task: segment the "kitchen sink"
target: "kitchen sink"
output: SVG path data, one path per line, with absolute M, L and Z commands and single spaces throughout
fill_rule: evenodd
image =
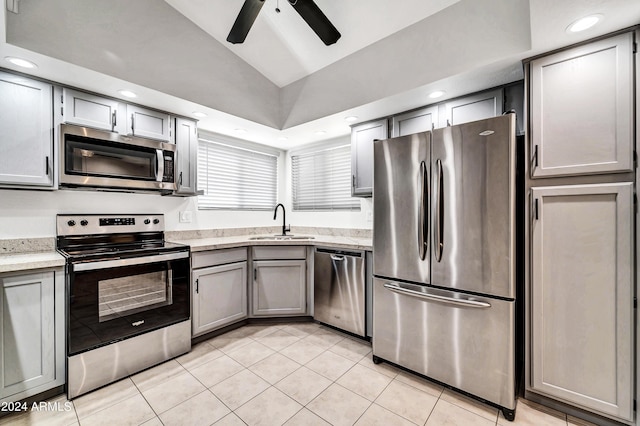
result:
M 308 240 L 313 239 L 316 237 L 310 236 L 305 236 L 285 235 L 277 235 L 273 236 L 261 236 L 249 237 L 249 240 Z

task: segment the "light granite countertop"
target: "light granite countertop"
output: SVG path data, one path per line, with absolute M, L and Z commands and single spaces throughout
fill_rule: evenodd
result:
M 65 266 L 65 258 L 55 251 L 48 251 L 44 252 L 22 253 L 0 254 L 0 273 L 14 272 L 47 268 L 53 268 Z
M 277 240 L 265 239 L 255 239 L 260 237 L 273 236 L 280 227 L 272 228 L 244 228 L 229 230 L 221 230 L 222 235 L 212 235 L 212 231 L 200 231 L 189 233 L 170 233 L 167 237 L 168 241 L 189 245 L 192 252 L 248 246 L 267 246 L 288 245 L 321 246 L 339 249 L 364 250 L 372 250 L 372 239 L 368 231 L 348 231 L 352 235 L 330 235 L 332 229 L 300 228 L 291 233 L 298 237 L 310 237 L 306 239 Z M 61 267 L 65 265 L 65 258 L 54 250 L 55 240 L 51 238 L 4 240 L 0 251 L 0 273 L 6 273 L 40 269 Z M 315 232 L 324 230 L 329 234 L 320 234 Z M 223 235 L 229 233 L 233 235 Z
M 254 239 L 270 235 L 242 235 L 238 236 L 233 236 L 187 239 L 184 240 L 178 239 L 171 240 L 172 242 L 189 245 L 192 252 L 196 252 L 209 250 L 247 246 L 301 245 L 324 246 L 334 248 L 338 248 L 356 250 L 372 250 L 372 242 L 371 238 L 354 237 L 326 235 L 307 235 L 309 239 L 272 240 L 270 239 Z M 295 234 L 296 237 L 301 237 L 306 235 L 301 234 Z

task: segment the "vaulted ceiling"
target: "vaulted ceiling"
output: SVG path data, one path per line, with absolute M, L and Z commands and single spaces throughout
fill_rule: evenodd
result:
M 2 10 L 6 18 L 0 20 L 0 56 L 21 56 L 39 63 L 34 75 L 117 97 L 116 90 L 128 85 L 141 95 L 135 102 L 189 116 L 196 110 L 209 114 L 199 127 L 232 135 L 237 128 L 247 131 L 242 138 L 285 148 L 304 142 L 347 134 L 349 129 L 343 118 L 347 115 L 357 115 L 360 122 L 427 104 L 430 90 L 444 89 L 448 98 L 522 79 L 521 59 L 640 23 L 640 3 L 636 0 L 373 0 L 314 0 L 343 35 L 335 45 L 325 46 L 285 0 L 267 0 L 244 44 L 231 45 L 225 39 L 244 0 L 20 0 L 18 14 Z M 596 28 L 579 34 L 569 34 L 564 30 L 573 20 L 597 12 L 605 17 Z M 313 135 L 316 130 L 326 130 L 325 136 Z

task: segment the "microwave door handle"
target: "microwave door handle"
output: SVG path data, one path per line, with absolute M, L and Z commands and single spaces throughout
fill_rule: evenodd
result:
M 156 177 L 155 175 L 156 181 L 161 182 L 163 181 L 164 171 L 164 158 L 163 151 L 160 149 L 156 149 Z

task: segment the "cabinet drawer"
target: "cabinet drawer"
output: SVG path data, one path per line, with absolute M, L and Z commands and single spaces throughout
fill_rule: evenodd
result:
M 291 259 L 306 259 L 306 246 L 257 246 L 253 248 L 253 259 L 256 260 Z
M 220 265 L 248 260 L 247 259 L 247 248 L 234 248 L 232 249 L 223 249 L 192 253 L 192 268 L 194 269 L 203 267 Z

